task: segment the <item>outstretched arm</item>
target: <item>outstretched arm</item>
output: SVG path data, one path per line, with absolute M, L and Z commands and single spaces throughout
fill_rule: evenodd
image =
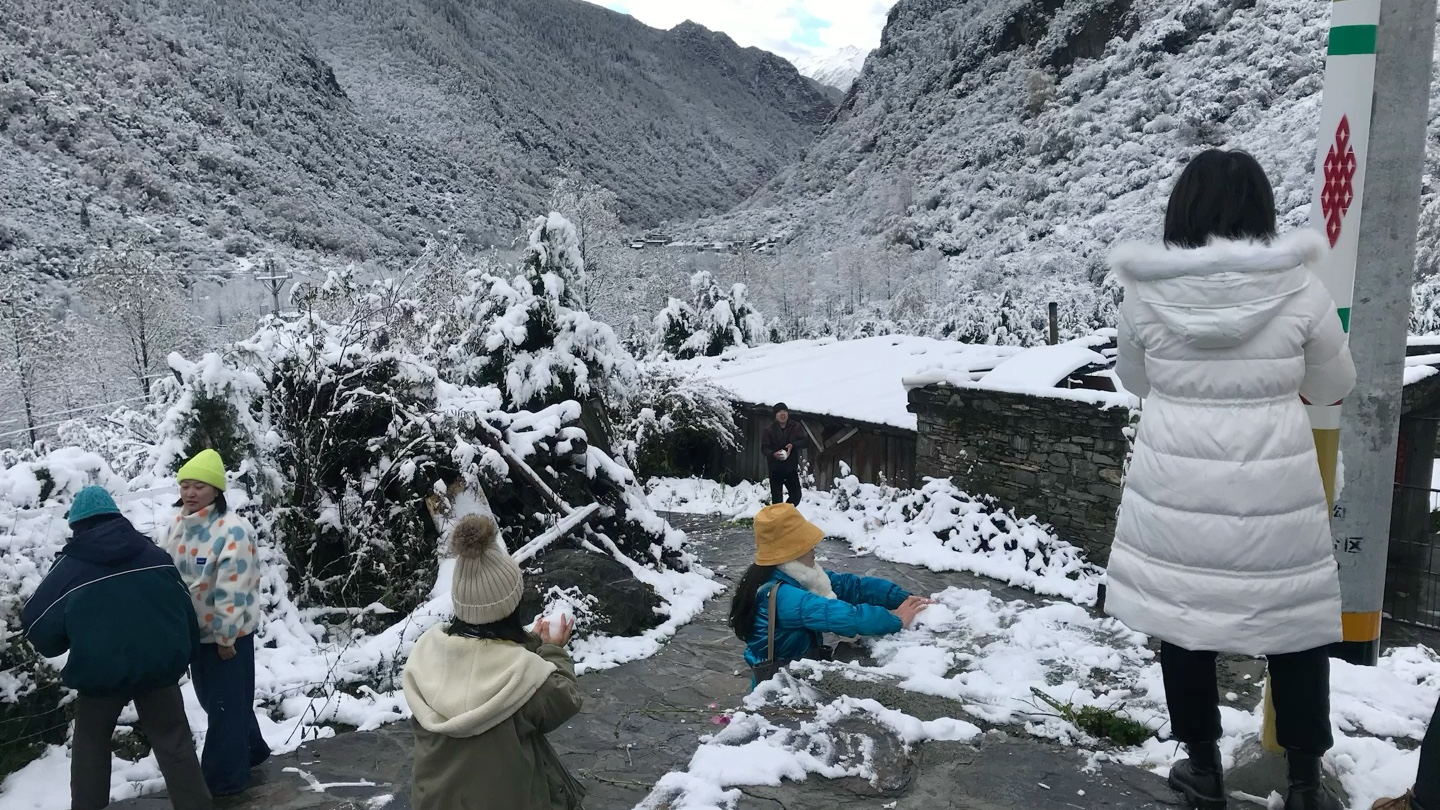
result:
M 780 627 L 815 631 L 850 637 L 862 635 L 873 636 L 892 634 L 903 629 L 903 621 L 881 606 L 852 604 L 836 599 L 829 599 L 792 586 L 780 586 L 777 595 L 777 621 Z
M 892 582 L 881 578 L 865 577 L 842 573 L 827 572 L 833 589 L 839 599 L 854 605 L 873 605 L 892 610 L 898 608 L 911 594 Z

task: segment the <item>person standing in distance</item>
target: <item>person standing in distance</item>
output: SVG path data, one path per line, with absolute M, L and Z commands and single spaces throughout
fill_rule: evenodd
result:
M 794 506 L 801 502 L 801 490 L 798 467 L 799 451 L 805 447 L 806 441 L 804 431 L 798 422 L 790 419 L 787 406 L 782 402 L 774 406 L 774 420 L 762 434 L 762 452 L 766 458 L 772 495 L 772 505 L 787 501 Z M 790 493 L 788 499 L 781 499 L 785 489 Z

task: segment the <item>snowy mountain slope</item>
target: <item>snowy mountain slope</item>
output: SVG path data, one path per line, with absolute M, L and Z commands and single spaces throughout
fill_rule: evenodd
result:
M 0 258 L 62 274 L 72 269 L 82 246 L 102 240 L 124 222 L 147 227 L 190 266 L 213 266 L 268 246 L 351 259 L 406 255 L 436 230 L 468 231 L 481 245 L 500 241 L 519 221 L 540 209 L 563 170 L 604 185 L 618 195 L 623 219 L 641 225 L 729 209 L 800 155 L 833 110 L 831 95 L 780 59 L 689 23 L 664 32 L 579 0 L 370 1 L 204 0 L 197 2 L 121 0 L 13 0 L 0 6 Z
M 869 52 L 854 46 L 848 46 L 831 53 L 798 60 L 795 64 L 800 73 L 824 85 L 835 88 L 843 92 L 848 92 L 855 81 L 860 75 Z
M 1106 251 L 1120 239 L 1155 239 L 1172 180 L 1186 161 L 1207 147 L 1243 148 L 1254 152 L 1272 175 L 1285 229 L 1306 224 L 1323 74 L 1329 5 L 1300 0 L 905 0 L 894 6 L 879 49 L 866 62 L 865 75 L 805 159 L 730 215 L 701 223 L 704 238 L 787 235 L 800 253 L 863 240 L 903 252 L 932 248 L 949 256 L 951 288 L 930 314 L 948 312 L 963 320 L 1008 307 L 1016 320 L 1043 319 L 1045 300 L 1060 300 L 1063 319 L 1105 318 L 1111 299 L 1101 289 Z M 1420 270 L 1436 270 L 1437 198 L 1432 180 L 1426 180 Z M 1440 172 L 1440 149 L 1432 135 L 1427 175 Z

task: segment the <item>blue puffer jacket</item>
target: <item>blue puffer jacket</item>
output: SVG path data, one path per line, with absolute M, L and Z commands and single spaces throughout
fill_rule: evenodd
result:
M 775 654 L 778 661 L 798 660 L 810 649 L 821 644 L 824 632 L 848 637 L 889 635 L 903 629 L 903 622 L 889 611 L 899 607 L 911 594 L 888 580 L 839 573 L 827 572 L 833 590 L 838 598 L 830 599 L 813 594 L 787 575 L 777 569 L 769 582 L 758 589 L 756 615 L 745 653 L 746 662 L 753 667 L 766 661 L 768 642 L 768 601 L 770 588 L 779 587 L 776 594 L 777 622 Z

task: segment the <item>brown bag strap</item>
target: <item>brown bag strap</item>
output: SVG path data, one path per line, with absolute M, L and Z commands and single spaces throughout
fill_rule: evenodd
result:
M 775 657 L 776 604 L 776 600 L 779 583 L 774 581 L 768 595 L 768 614 L 767 618 L 768 628 L 767 663 L 774 663 Z

